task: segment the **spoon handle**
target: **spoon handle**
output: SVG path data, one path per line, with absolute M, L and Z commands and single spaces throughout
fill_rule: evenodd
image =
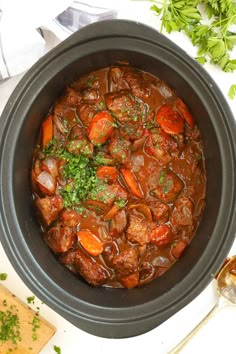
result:
M 171 350 L 168 354 L 177 354 L 181 352 L 181 351 L 187 344 L 196 333 L 216 314 L 218 310 L 222 308 L 223 305 L 224 307 L 224 302 L 218 301 L 217 303 L 212 309 L 201 321 L 188 335 Z

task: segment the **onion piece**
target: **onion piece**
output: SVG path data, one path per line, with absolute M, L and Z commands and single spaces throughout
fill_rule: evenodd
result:
M 40 190 L 44 193 L 48 195 L 52 195 L 55 193 L 56 187 L 56 179 L 52 177 L 53 176 L 49 173 L 45 171 L 43 171 L 37 176 L 36 181 L 38 183 Z
M 42 170 L 46 170 L 48 172 L 52 175 L 52 177 L 56 178 L 57 177 L 59 173 L 58 168 L 58 162 L 55 158 L 51 157 L 46 157 L 42 162 Z
M 130 210 L 135 209 L 139 212 L 144 215 L 149 222 L 152 222 L 152 214 L 150 208 L 146 205 L 142 203 L 138 203 L 140 204 L 134 204 L 130 205 L 128 209 Z

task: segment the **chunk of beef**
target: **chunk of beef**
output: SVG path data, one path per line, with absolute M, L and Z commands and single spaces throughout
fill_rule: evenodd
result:
M 68 138 L 69 138 L 66 145 L 67 149 L 70 153 L 77 154 L 81 154 L 89 157 L 92 156 L 94 150 L 94 146 L 88 140 L 85 134 L 85 130 L 81 127 L 79 125 L 75 125 L 71 130 Z
M 128 82 L 123 79 L 124 67 L 120 66 L 114 66 L 109 69 L 108 75 L 109 91 L 116 91 L 129 88 Z
M 150 241 L 154 244 L 159 247 L 165 246 L 167 245 L 172 241 L 173 235 L 171 228 L 167 225 L 160 225 L 153 229 L 150 235 Z
M 118 199 L 127 199 L 128 194 L 126 190 L 117 182 L 116 182 L 111 185 L 103 183 L 102 183 L 100 187 L 93 191 L 91 191 L 91 196 L 92 200 L 97 201 L 100 203 L 103 203 L 106 210 L 110 208 L 114 201 Z M 100 205 L 103 211 L 105 212 L 103 205 Z
M 44 224 L 49 225 L 58 218 L 60 214 L 63 209 L 63 200 L 61 196 L 52 196 L 54 197 L 37 198 L 35 202 L 37 207 L 40 212 L 41 216 L 43 220 Z
M 150 91 L 148 83 L 145 80 L 142 73 L 138 70 L 130 67 L 131 66 L 125 65 L 123 66 L 119 66 L 111 67 L 108 74 L 110 91 L 121 90 L 126 88 L 130 88 L 134 94 L 138 97 L 143 98 L 147 97 L 150 95 Z
M 81 103 L 77 108 L 79 117 L 85 127 L 89 127 L 90 124 L 93 117 L 98 111 L 97 106 L 93 104 Z
M 88 283 L 94 286 L 96 286 L 103 285 L 108 279 L 110 275 L 107 269 L 104 267 L 93 258 L 89 257 L 84 251 L 79 248 L 78 248 L 76 253 L 75 260 L 74 264 L 77 271 Z
M 66 226 L 62 226 L 59 222 L 55 227 L 52 227 L 49 231 L 45 233 L 44 237 L 47 244 L 55 253 L 62 253 L 66 252 L 73 247 L 76 241 L 76 230 L 77 229 Z
M 67 266 L 71 266 L 74 265 L 75 260 L 77 251 L 76 249 L 71 249 L 67 251 L 67 252 L 60 254 L 59 259 L 59 261 L 63 264 Z
M 159 224 L 163 224 L 167 222 L 169 218 L 169 209 L 170 209 L 168 205 L 159 201 L 154 201 L 150 203 L 150 209 L 151 209 L 154 221 L 158 221 Z
M 73 106 L 78 105 L 81 101 L 81 94 L 77 91 L 74 89 L 70 87 L 67 87 L 65 94 L 63 97 L 63 103 L 70 106 L 72 105 Z
M 71 227 L 75 227 L 80 223 L 82 216 L 75 211 L 75 210 L 69 208 L 65 208 L 67 209 L 64 209 L 60 216 L 60 220 L 62 225 L 65 226 Z
M 70 140 L 77 140 L 81 139 L 85 137 L 85 133 L 84 129 L 80 126 L 79 125 L 75 125 L 71 128 L 68 138 Z
M 191 165 L 185 160 L 181 158 L 175 158 L 171 163 L 171 167 L 173 171 L 186 181 L 191 182 L 192 178 L 192 174 L 193 174 L 192 170 L 193 166 Z
M 138 271 L 125 277 L 122 277 L 120 280 L 120 281 L 124 287 L 130 289 L 136 287 L 139 283 L 139 273 Z
M 93 155 L 94 147 L 95 146 L 86 139 L 88 138 L 83 138 L 81 139 L 71 140 L 67 142 L 66 147 L 69 152 L 76 155 L 77 154 L 81 154 L 85 156 L 90 157 Z
M 143 124 L 138 122 L 138 123 L 135 124 L 132 122 L 124 125 L 123 129 L 124 129 L 125 136 L 133 142 L 134 141 L 139 140 L 145 137 L 147 132 L 145 128 L 144 130 Z
M 105 102 L 108 109 L 114 114 L 117 119 L 122 125 L 129 123 L 135 124 L 145 116 L 146 110 L 144 104 L 135 97 L 130 90 L 122 90 L 120 91 L 112 92 L 105 94 Z
M 128 66 L 124 72 L 123 77 L 129 85 L 134 95 L 142 99 L 145 98 L 149 97 L 151 91 L 150 90 L 149 83 L 144 79 L 143 75 L 139 70 L 129 67 Z
M 173 202 L 177 197 L 181 191 L 184 185 L 183 181 L 173 172 L 169 170 L 161 170 L 158 177 L 157 181 L 157 185 L 155 189 L 153 191 L 152 189 L 152 194 L 157 198 L 164 202 Z
M 75 107 L 66 105 L 60 102 L 60 99 L 54 106 L 54 110 L 53 108 L 54 113 L 54 117 L 56 117 L 60 118 L 61 125 L 62 124 L 64 123 L 64 127 L 67 131 L 69 126 L 73 126 L 77 120 L 76 109 Z
M 169 163 L 178 153 L 178 145 L 174 138 L 169 134 L 165 133 L 162 129 L 155 129 L 155 132 L 151 133 L 147 139 L 145 145 L 145 151 L 147 154 L 152 156 L 156 158 L 161 165 L 165 165 Z
M 117 182 L 115 182 L 112 186 L 112 188 L 114 192 L 116 199 L 127 199 L 128 195 L 128 193 L 125 188 L 124 188 Z
M 116 190 L 114 187 L 114 185 L 111 185 L 103 183 L 102 185 L 95 190 L 91 192 L 91 195 L 93 200 L 101 202 L 105 204 L 108 209 L 116 199 Z
M 147 220 L 141 217 L 139 217 L 134 215 L 130 215 L 129 220 L 129 225 L 127 231 L 127 235 L 128 239 L 132 242 L 138 243 L 138 244 L 142 245 L 146 244 L 150 242 L 149 237 L 149 229 Z
M 122 90 L 120 91 L 107 93 L 105 96 L 105 101 L 108 108 L 116 117 L 120 122 L 122 124 L 124 124 L 132 120 L 131 116 L 131 112 L 134 113 L 136 103 L 135 98 L 129 90 Z
M 115 137 L 111 139 L 111 142 L 109 146 L 109 152 L 114 159 L 115 159 L 119 162 L 125 165 L 129 165 L 130 163 L 130 149 L 131 145 L 130 141 L 127 140 L 122 137 Z
M 119 237 L 125 229 L 127 224 L 127 218 L 125 210 L 123 209 L 116 214 L 111 221 L 109 227 L 110 233 L 112 237 Z
M 104 214 L 107 209 L 107 207 L 106 203 L 96 200 L 88 199 L 85 203 L 85 207 L 90 210 L 95 212 L 97 214 L 95 215 L 100 215 Z
M 76 255 L 76 251 L 75 249 L 71 249 L 66 252 L 59 255 L 59 259 L 60 263 L 61 263 L 72 272 L 76 274 L 76 270 L 74 266 L 75 259 Z
M 97 102 L 100 98 L 99 91 L 94 88 L 86 88 L 80 91 L 81 95 L 83 102 L 83 103 L 87 103 L 92 104 Z
M 118 277 L 121 278 L 128 276 L 138 271 L 138 258 L 136 250 L 132 248 L 130 248 L 123 251 L 117 256 L 114 258 L 113 262 L 114 268 Z
M 202 160 L 202 152 L 196 144 L 187 144 L 184 149 L 181 156 L 186 162 L 190 167 L 190 171 L 193 173 L 198 165 L 200 160 Z
M 108 242 L 104 243 L 103 251 L 102 255 L 105 262 L 109 267 L 112 267 L 113 263 L 113 259 L 118 255 L 119 251 L 118 245 L 117 245 L 115 241 L 106 241 Z
M 171 220 L 172 224 L 183 225 L 193 225 L 194 221 L 194 206 L 192 201 L 187 197 L 179 197 L 176 202 L 175 205 L 171 218 Z

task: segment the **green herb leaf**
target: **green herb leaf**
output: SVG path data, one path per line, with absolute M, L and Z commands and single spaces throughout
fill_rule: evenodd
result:
M 1 281 L 5 281 L 6 280 L 8 276 L 7 273 L 0 273 L 0 279 Z
M 27 297 L 27 303 L 29 304 L 33 303 L 34 305 L 35 298 L 34 294 L 33 296 Z
M 162 9 L 156 6 L 157 5 L 152 5 L 151 7 L 151 11 L 152 10 L 158 14 L 156 15 L 160 15 L 160 14 L 162 10 Z
M 208 61 L 207 60 L 205 56 L 199 56 L 194 59 L 199 62 L 199 63 L 203 65 L 204 64 Z
M 229 98 L 234 99 L 236 96 L 236 84 L 232 84 L 234 85 L 231 85 L 229 90 L 228 93 Z
M 61 348 L 55 345 L 54 346 L 54 350 L 57 354 L 61 354 Z

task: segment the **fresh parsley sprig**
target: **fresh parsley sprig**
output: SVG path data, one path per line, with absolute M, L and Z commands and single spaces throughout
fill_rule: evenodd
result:
M 229 56 L 236 45 L 236 34 L 232 29 L 236 22 L 236 0 L 161 0 L 163 1 L 150 0 L 153 4 L 150 9 L 161 18 L 161 32 L 164 28 L 169 34 L 173 31 L 181 31 L 185 32 L 192 42 L 194 46 L 198 46 L 198 55 L 195 59 L 202 64 L 210 62 L 219 66 L 224 72 L 232 72 L 236 70 L 236 59 L 233 59 Z M 229 97 L 235 97 L 234 88 L 230 92 Z

